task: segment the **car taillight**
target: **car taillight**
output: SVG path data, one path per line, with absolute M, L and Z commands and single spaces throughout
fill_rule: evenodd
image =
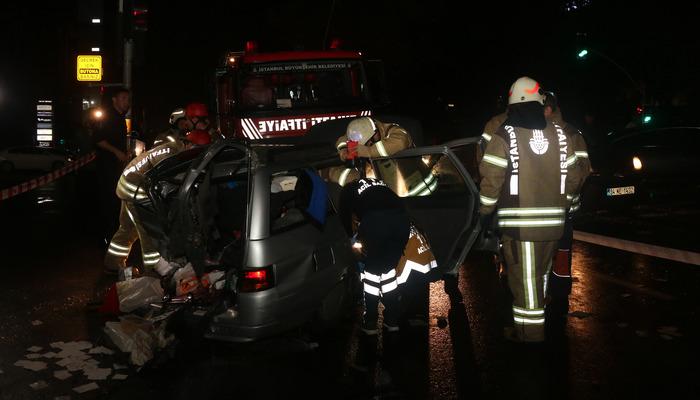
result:
M 238 280 L 239 292 L 252 292 L 264 290 L 271 288 L 273 285 L 272 266 L 253 270 L 243 270 L 240 279 Z

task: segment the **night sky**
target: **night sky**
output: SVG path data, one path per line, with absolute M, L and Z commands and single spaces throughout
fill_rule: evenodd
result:
M 526 2 L 490 2 L 478 4 L 452 1 L 334 1 L 247 2 L 235 1 L 205 2 L 149 1 L 148 32 L 136 35 L 137 57 L 134 74 L 134 110 L 145 116 L 139 128 L 150 133 L 165 127 L 170 110 L 193 100 L 210 101 L 210 84 L 213 72 L 227 50 L 241 50 L 246 40 L 258 39 L 262 50 L 316 49 L 322 46 L 331 9 L 329 37 L 341 37 L 348 48 L 361 50 L 370 57 L 383 59 L 396 108 L 422 118 L 435 118 L 440 99 L 456 103 L 470 126 L 480 126 L 492 113 L 498 95 L 505 94 L 510 84 L 520 75 L 530 75 L 558 93 L 566 117 L 575 121 L 587 110 L 612 116 L 628 112 L 629 105 L 639 101 L 630 82 L 612 63 L 593 55 L 583 62 L 576 59 L 577 51 L 583 43 L 607 55 L 630 73 L 659 103 L 682 99 L 697 104 L 700 64 L 698 35 L 695 26 L 700 6 L 672 2 L 630 3 L 603 1 L 546 1 L 534 6 Z M 54 97 L 62 116 L 61 130 L 71 130 L 79 108 L 81 86 L 74 82 L 74 55 L 88 39 L 80 22 L 88 13 L 80 0 L 28 8 L 16 3 L 1 6 L 3 40 L 0 49 L 0 123 L 6 128 L 0 131 L 0 144 L 32 142 L 34 102 L 41 97 Z M 104 1 L 105 36 L 101 39 L 106 53 L 115 48 L 114 21 L 117 1 Z M 107 67 L 106 78 L 118 80 L 121 74 Z M 586 5 L 583 9 L 567 11 L 567 4 Z

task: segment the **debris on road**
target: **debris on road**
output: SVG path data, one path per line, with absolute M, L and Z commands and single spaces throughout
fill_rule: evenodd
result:
M 174 336 L 167 334 L 165 328 L 167 323 L 162 323 L 155 324 L 147 319 L 139 317 L 135 315 L 128 315 L 120 317 L 120 322 L 112 321 L 106 323 L 104 330 L 117 347 L 122 351 L 130 354 L 130 360 L 133 364 L 141 366 L 153 358 L 154 351 L 165 347 L 174 340 Z
M 41 380 L 28 385 L 34 390 L 39 390 L 44 389 L 48 387 L 48 385 L 45 381 Z
M 54 377 L 60 380 L 64 380 L 69 378 L 73 376 L 72 375 L 69 371 L 65 370 L 57 370 L 59 371 L 55 371 L 53 375 Z
M 47 368 L 47 364 L 45 362 L 39 361 L 19 360 L 13 365 L 20 367 L 30 370 L 35 371 L 39 371 L 43 370 Z
M 34 326 L 38 326 L 43 324 L 43 322 L 39 320 L 35 320 L 30 323 Z
M 657 333 L 661 334 L 674 337 L 682 337 L 683 335 L 678 331 L 678 327 L 674 326 L 662 326 L 657 329 Z
M 26 354 L 25 357 L 27 359 L 35 359 L 42 358 L 42 355 L 37 353 L 28 353 L 30 354 Z
M 113 355 L 114 353 L 113 351 L 107 348 L 102 346 L 98 346 L 89 350 L 88 354 L 98 354 Z
M 32 353 L 36 353 L 42 350 L 43 348 L 39 346 L 32 346 L 28 348 L 27 347 L 27 351 Z
M 78 393 L 83 393 L 94 390 L 99 388 L 99 387 L 96 382 L 92 382 L 90 383 L 85 385 L 77 386 L 79 387 L 74 387 L 73 390 Z
M 89 369 L 84 371 L 84 375 L 90 380 L 106 380 L 110 376 L 112 372 L 112 368 L 95 368 L 93 369 Z
M 115 374 L 112 378 L 112 380 L 125 380 L 128 376 L 129 375 L 121 374 Z

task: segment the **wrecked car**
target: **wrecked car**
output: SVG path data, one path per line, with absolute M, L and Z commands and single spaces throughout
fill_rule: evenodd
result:
M 191 263 L 199 276 L 211 270 L 225 270 L 225 281 L 218 297 L 203 309 L 197 309 L 207 327 L 205 337 L 216 340 L 246 342 L 279 334 L 313 321 L 328 324 L 338 320 L 354 304 L 357 280 L 356 263 L 337 211 L 340 186 L 321 180 L 318 171 L 323 168 L 342 165 L 334 145 L 336 134 L 348 121 L 336 121 L 325 127 L 321 124 L 304 137 L 271 139 L 249 142 L 233 139 L 223 140 L 207 147 L 190 149 L 160 163 L 147 176 L 145 188 L 149 198 L 135 204 L 144 227 L 152 236 L 162 255 L 169 260 L 184 258 Z M 478 215 L 478 191 L 469 171 L 474 175 L 476 139 L 465 139 L 446 145 L 409 149 L 391 157 L 372 160 L 372 168 L 403 198 L 416 224 L 429 238 L 438 261 L 437 274 L 453 269 L 460 264 L 479 236 Z

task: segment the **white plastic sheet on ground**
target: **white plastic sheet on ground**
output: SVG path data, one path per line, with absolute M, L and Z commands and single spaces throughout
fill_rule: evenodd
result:
M 78 393 L 84 393 L 93 390 L 98 389 L 99 387 L 95 382 L 91 382 L 91 383 L 83 385 L 76 387 L 73 388 L 74 391 Z
M 155 302 L 161 302 L 164 294 L 159 279 L 151 277 L 141 277 L 135 279 L 119 282 L 116 285 L 119 302 L 119 309 L 123 312 L 127 313 L 139 308 Z
M 158 324 L 154 325 L 151 321 L 132 315 L 120 317 L 120 322 L 109 321 L 105 325 L 104 330 L 118 348 L 122 351 L 130 354 L 130 360 L 133 364 L 141 366 L 153 358 L 153 352 L 158 349 L 163 348 L 175 338 L 171 335 L 168 335 L 165 330 L 165 324 Z

